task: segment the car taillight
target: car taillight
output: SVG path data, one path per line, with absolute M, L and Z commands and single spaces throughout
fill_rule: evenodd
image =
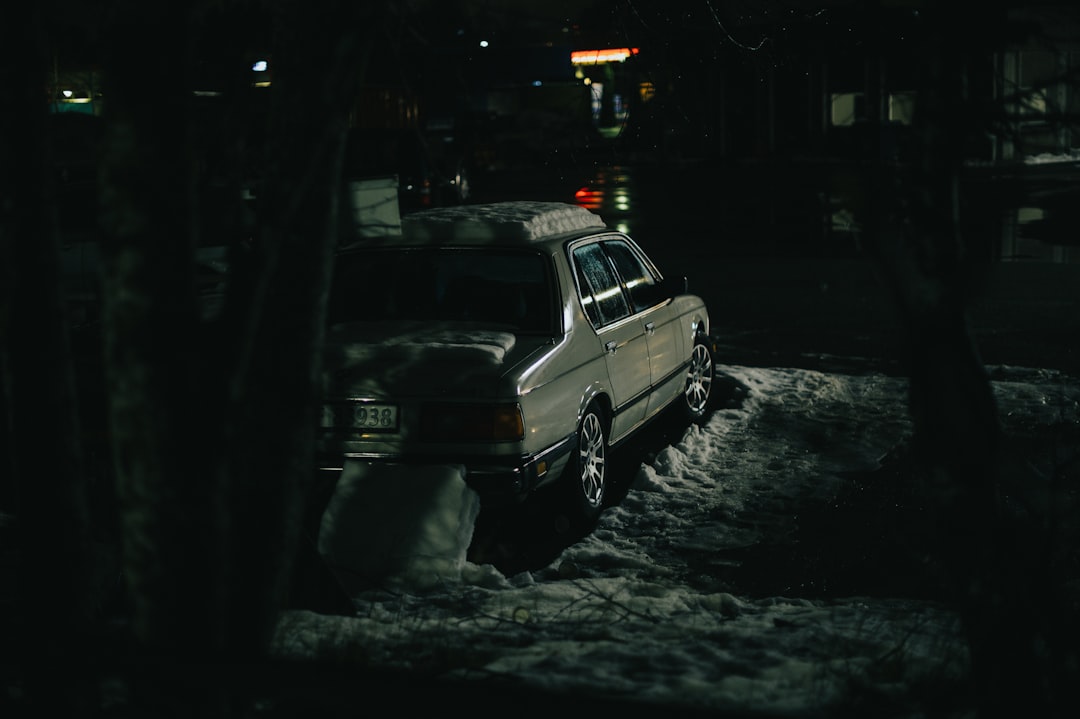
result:
M 501 404 L 433 404 L 423 407 L 421 422 L 421 436 L 426 441 L 452 442 L 508 441 L 521 440 L 524 436 L 524 425 L 519 405 L 513 403 Z

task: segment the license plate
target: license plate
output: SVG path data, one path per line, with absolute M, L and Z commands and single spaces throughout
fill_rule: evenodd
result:
M 327 429 L 348 430 L 364 432 L 389 432 L 396 431 L 398 427 L 398 405 L 372 402 L 350 402 L 323 406 L 322 427 Z

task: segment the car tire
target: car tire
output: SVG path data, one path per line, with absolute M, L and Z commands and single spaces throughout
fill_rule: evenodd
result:
M 563 483 L 566 496 L 567 509 L 572 523 L 577 522 L 590 523 L 598 517 L 603 508 L 607 492 L 608 468 L 608 428 L 606 416 L 597 403 L 593 402 L 588 405 L 579 423 L 575 448 L 563 476 Z
M 699 423 L 706 419 L 712 406 L 713 390 L 715 379 L 715 364 L 711 348 L 705 338 L 698 338 L 694 345 L 687 370 L 685 387 L 681 404 L 684 414 L 690 422 Z

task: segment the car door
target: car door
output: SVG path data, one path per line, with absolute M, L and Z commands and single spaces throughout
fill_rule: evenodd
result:
M 648 403 L 651 374 L 647 341 L 644 328 L 638 317 L 632 313 L 628 299 L 609 259 L 601 244 L 595 242 L 576 246 L 572 251 L 579 292 L 583 308 L 595 331 L 598 350 L 605 358 L 614 409 L 610 439 L 614 442 L 643 421 Z
M 651 416 L 660 410 L 683 389 L 685 359 L 679 351 L 681 326 L 666 286 L 661 285 L 659 276 L 643 253 L 624 239 L 604 241 L 603 246 L 615 267 L 629 296 L 632 312 L 639 318 L 645 335 L 648 352 L 651 390 L 646 415 Z

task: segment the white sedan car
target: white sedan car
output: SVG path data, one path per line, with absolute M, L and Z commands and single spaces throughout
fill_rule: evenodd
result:
M 401 235 L 375 239 L 339 251 L 330 298 L 320 452 L 323 469 L 339 470 L 346 460 L 463 465 L 467 482 L 487 505 L 508 499 L 519 500 L 549 483 L 566 493 L 568 514 L 579 519 L 594 519 L 604 505 L 609 454 L 644 425 L 677 405 L 690 421 L 702 420 L 709 408 L 714 372 L 708 312 L 701 298 L 686 293 L 686 280 L 668 281 L 629 236 L 606 227 L 598 216 L 577 205 L 545 202 L 510 202 L 434 209 L 404 216 Z

